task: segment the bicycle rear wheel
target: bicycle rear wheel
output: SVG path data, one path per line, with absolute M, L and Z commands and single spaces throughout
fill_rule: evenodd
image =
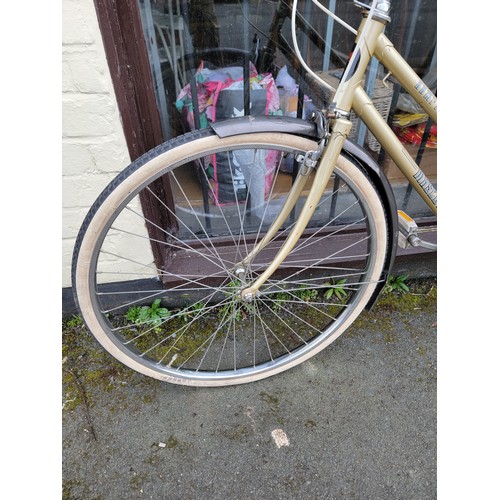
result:
M 85 323 L 105 349 L 124 364 L 145 375 L 177 384 L 212 386 L 246 383 L 276 374 L 309 358 L 327 346 L 347 328 L 363 309 L 379 281 L 387 249 L 387 227 L 384 209 L 376 190 L 362 171 L 345 157 L 340 158 L 328 187 L 302 238 L 280 267 L 260 290 L 260 294 L 250 302 L 242 301 L 240 293 L 270 262 L 294 223 L 293 213 L 268 245 L 245 267 L 240 264 L 266 232 L 279 210 L 291 185 L 291 176 L 283 172 L 283 164 L 317 146 L 310 139 L 279 133 L 251 133 L 220 139 L 210 129 L 191 133 L 163 144 L 131 164 L 104 190 L 89 212 L 78 235 L 73 258 L 73 291 Z M 221 203 L 219 190 L 209 175 L 216 159 L 225 160 L 234 194 L 232 202 Z M 238 197 L 236 174 L 244 191 Z M 297 211 L 305 201 L 300 198 Z

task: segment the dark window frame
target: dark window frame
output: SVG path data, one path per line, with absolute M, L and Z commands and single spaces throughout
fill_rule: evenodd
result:
M 164 138 L 157 106 L 145 40 L 137 0 L 94 0 L 97 15 L 105 52 L 112 80 L 129 154 L 132 161 L 163 142 Z M 164 176 L 150 186 L 155 195 L 146 191 L 141 193 L 140 199 L 145 218 L 154 224 L 146 223 L 156 265 L 160 268 L 168 257 L 166 235 L 159 227 L 173 228 L 176 224 L 174 219 L 167 220 L 159 214 L 164 212 L 158 199 L 166 200 L 168 205 L 171 200 L 171 192 L 168 178 Z

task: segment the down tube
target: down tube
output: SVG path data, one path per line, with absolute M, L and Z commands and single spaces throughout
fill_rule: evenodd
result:
M 371 100 L 361 87 L 358 86 L 354 94 L 353 109 L 358 116 L 366 125 L 371 132 L 394 161 L 398 167 L 429 207 L 435 215 L 437 213 L 437 192 L 425 175 L 415 162 L 409 153 L 393 132 L 389 126 L 375 108 Z

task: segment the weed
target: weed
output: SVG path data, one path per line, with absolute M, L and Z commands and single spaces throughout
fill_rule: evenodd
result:
M 227 303 L 219 308 L 218 315 L 219 313 L 219 318 L 231 318 L 237 321 L 245 320 L 249 314 L 255 313 L 254 305 L 250 303 L 242 303 L 238 296 L 242 285 L 240 280 L 234 279 L 227 284 L 228 291 L 225 291 L 226 299 Z
M 126 318 L 134 323 L 139 325 L 144 324 L 153 324 L 157 330 L 164 319 L 168 318 L 171 313 L 167 308 L 161 307 L 161 299 L 157 299 L 149 306 L 133 306 L 127 311 Z
M 331 285 L 329 284 L 330 288 L 327 289 L 324 296 L 326 299 L 330 299 L 334 295 L 340 300 L 348 296 L 345 288 L 346 279 L 341 279 L 336 282 L 332 277 L 331 279 Z
M 126 319 L 134 323 L 138 324 L 139 322 L 139 316 L 141 307 L 137 306 L 133 306 L 128 309 L 128 310 L 126 314 Z
M 384 289 L 384 293 L 389 293 L 394 292 L 405 293 L 409 292 L 409 288 L 405 282 L 409 275 L 407 274 L 395 277 L 397 276 L 390 275 L 388 279 Z
M 188 322 L 190 319 L 195 317 L 205 308 L 205 304 L 204 304 L 200 301 L 184 308 L 184 309 L 179 313 L 182 318 L 184 322 Z
M 315 289 L 308 288 L 308 286 L 306 285 L 300 285 L 298 290 L 294 291 L 293 294 L 294 295 L 299 299 L 305 302 L 308 302 L 314 299 L 318 296 L 318 291 Z
M 68 328 L 75 328 L 83 325 L 83 321 L 81 317 L 78 315 L 74 315 L 69 319 L 67 320 L 67 324 L 66 322 Z
M 289 297 L 288 296 L 287 292 L 281 291 L 283 292 L 277 292 L 272 294 L 268 297 L 272 302 L 272 307 L 275 312 L 278 312 L 283 309 L 284 305 L 284 304 Z

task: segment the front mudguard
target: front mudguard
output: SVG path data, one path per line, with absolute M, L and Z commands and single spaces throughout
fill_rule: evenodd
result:
M 398 219 L 396 202 L 393 191 L 385 174 L 368 152 L 350 140 L 346 140 L 342 153 L 361 169 L 374 185 L 380 197 L 386 212 L 388 228 L 388 250 L 380 281 L 366 306 L 368 310 L 374 305 L 390 274 L 397 252 Z M 321 131 L 318 131 L 317 123 L 289 117 L 262 116 L 262 117 L 245 116 L 212 123 L 211 127 L 219 137 L 228 137 L 248 133 L 279 132 L 303 136 L 313 139 L 320 140 Z

